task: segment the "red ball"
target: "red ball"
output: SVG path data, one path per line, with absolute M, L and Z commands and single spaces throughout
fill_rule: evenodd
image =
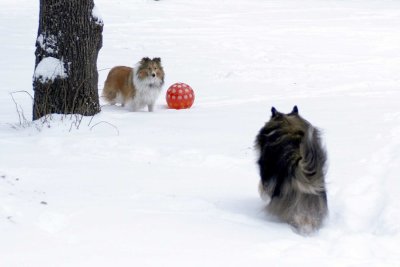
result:
M 169 108 L 178 109 L 186 109 L 191 107 L 194 101 L 195 97 L 193 89 L 188 85 L 184 83 L 175 83 L 169 87 L 166 93 L 166 100 Z

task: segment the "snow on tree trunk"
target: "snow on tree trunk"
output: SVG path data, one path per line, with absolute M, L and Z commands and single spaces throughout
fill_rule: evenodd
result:
M 98 89 L 97 57 L 102 44 L 102 38 L 103 22 L 92 0 L 40 0 L 40 10 L 38 34 L 36 45 L 36 54 L 35 71 L 33 77 L 34 100 L 33 111 L 33 121 L 51 113 L 93 115 L 100 112 Z

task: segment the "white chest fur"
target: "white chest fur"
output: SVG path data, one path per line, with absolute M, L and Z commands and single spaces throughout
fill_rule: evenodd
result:
M 151 77 L 143 79 L 139 79 L 136 74 L 134 69 L 133 77 L 133 81 L 136 91 L 135 95 L 132 100 L 129 101 L 125 104 L 134 111 L 139 110 L 147 106 L 149 111 L 154 111 L 154 105 L 161 91 L 162 86 L 162 82 L 159 78 L 155 77 L 155 78 Z

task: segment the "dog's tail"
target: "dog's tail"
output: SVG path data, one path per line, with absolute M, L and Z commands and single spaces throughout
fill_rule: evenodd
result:
M 325 171 L 324 167 L 327 159 L 325 150 L 323 148 L 321 142 L 320 134 L 318 130 L 311 126 L 310 127 L 304 136 L 300 146 L 300 152 L 301 158 L 298 164 L 295 172 L 295 176 L 293 180 L 293 186 L 303 193 L 319 195 L 325 191 L 325 183 L 324 181 Z

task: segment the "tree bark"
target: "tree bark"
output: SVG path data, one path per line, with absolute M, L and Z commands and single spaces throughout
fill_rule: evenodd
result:
M 38 35 L 36 43 L 36 52 L 35 71 L 33 79 L 34 100 L 33 109 L 33 121 L 50 113 L 92 115 L 97 114 L 100 110 L 98 91 L 98 83 L 97 60 L 98 53 L 102 46 L 102 38 L 103 22 L 97 15 L 93 0 L 40 0 L 40 9 Z

